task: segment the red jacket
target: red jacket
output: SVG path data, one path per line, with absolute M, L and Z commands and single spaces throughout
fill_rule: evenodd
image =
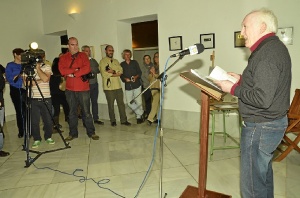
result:
M 72 56 L 70 52 L 67 53 L 60 57 L 59 62 L 59 70 L 62 76 L 65 76 L 66 80 L 66 89 L 72 91 L 86 91 L 90 90 L 89 86 L 89 82 L 88 80 L 84 82 L 82 81 L 81 76 L 87 74 L 91 71 L 90 64 L 90 62 L 86 54 L 82 52 L 78 52 L 77 54 L 73 55 L 75 59 L 71 67 L 70 67 L 72 60 Z M 66 76 L 69 74 L 74 74 L 74 77 L 72 77 Z

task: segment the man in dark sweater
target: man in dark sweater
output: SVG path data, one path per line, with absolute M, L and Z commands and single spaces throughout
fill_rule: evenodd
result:
M 126 60 L 121 63 L 121 67 L 123 68 L 123 73 L 120 77 L 121 79 L 125 84 L 125 93 L 128 104 L 129 107 L 135 112 L 137 120 L 137 124 L 141 124 L 144 121 L 143 116 L 142 98 L 141 97 L 137 97 L 141 92 L 141 77 L 142 73 L 140 68 L 138 62 L 134 60 L 131 60 L 132 53 L 129 49 L 125 49 L 122 54 L 124 60 Z M 134 99 L 135 98 L 134 102 L 130 104 L 130 101 Z
M 243 124 L 241 138 L 241 172 L 240 176 L 242 197 L 252 198 L 265 197 L 274 197 L 274 192 L 272 162 L 272 158 L 275 150 L 281 141 L 288 123 L 286 114 L 289 108 L 290 102 L 291 72 L 291 61 L 289 53 L 286 47 L 275 34 L 277 30 L 277 18 L 270 10 L 263 9 L 250 12 L 244 19 L 242 23 L 243 27 L 241 33 L 245 39 L 245 44 L 251 51 L 251 55 L 248 60 L 248 64 L 241 76 L 234 73 L 228 73 L 238 79 L 238 83 L 234 84 L 228 81 L 219 81 L 215 82 L 222 88 L 222 90 L 238 97 L 240 112 L 243 120 Z

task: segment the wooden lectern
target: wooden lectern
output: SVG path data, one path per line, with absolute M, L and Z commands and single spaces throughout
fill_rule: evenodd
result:
M 209 108 L 210 97 L 217 99 L 215 100 L 220 100 L 224 93 L 210 82 L 204 78 L 194 75 L 192 72 L 184 72 L 179 75 L 187 80 L 192 84 L 201 90 L 201 109 L 200 124 L 201 122 L 200 131 L 200 141 L 199 164 L 199 170 L 198 187 L 190 186 L 189 184 L 180 197 L 181 198 L 231 198 L 231 196 L 212 191 L 206 189 L 207 173 L 208 148 L 209 119 Z

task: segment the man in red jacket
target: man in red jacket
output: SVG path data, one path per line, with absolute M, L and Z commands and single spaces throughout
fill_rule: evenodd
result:
M 77 110 L 78 104 L 80 105 L 82 112 L 85 116 L 85 124 L 88 136 L 94 140 L 98 140 L 99 136 L 95 134 L 95 129 L 92 116 L 90 112 L 90 94 L 89 81 L 84 76 L 91 71 L 90 66 L 90 62 L 88 58 L 85 53 L 79 52 L 78 41 L 76 37 L 71 37 L 68 42 L 68 46 L 69 52 L 60 57 L 59 64 L 59 68 L 61 75 L 65 76 L 66 80 L 66 90 L 65 92 L 67 101 L 70 109 L 69 116 L 69 130 L 70 128 L 69 136 L 64 140 L 70 141 L 78 137 L 78 123 Z

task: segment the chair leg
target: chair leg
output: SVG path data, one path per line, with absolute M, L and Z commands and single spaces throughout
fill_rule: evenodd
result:
M 282 151 L 282 154 L 277 157 L 274 161 L 279 162 L 285 158 L 293 149 L 297 150 L 299 153 L 299 149 L 298 151 L 299 147 L 296 145 L 299 143 L 300 139 L 300 134 L 294 139 L 295 140 L 291 142 L 293 143 L 289 145 L 283 153 Z M 284 137 L 285 140 L 288 137 Z M 291 141 L 290 138 L 289 140 Z
M 214 144 L 214 140 L 215 126 L 215 113 L 213 112 L 211 113 L 212 117 L 212 127 L 211 138 L 210 153 L 210 162 L 212 159 Z

